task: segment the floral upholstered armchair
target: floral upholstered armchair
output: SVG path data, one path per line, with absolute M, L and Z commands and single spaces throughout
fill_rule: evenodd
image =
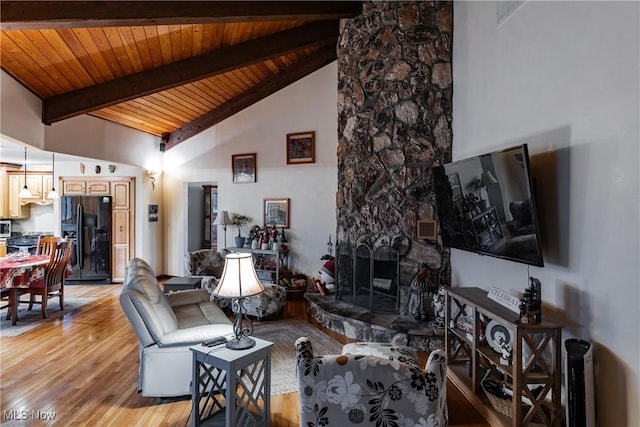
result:
M 201 249 L 195 251 L 189 252 L 185 255 L 184 264 L 187 277 L 197 277 L 201 278 L 201 287 L 206 290 L 211 294 L 216 285 L 218 280 L 221 276 L 224 267 L 225 257 L 220 253 L 210 249 Z M 230 306 L 230 300 L 213 297 L 214 302 L 216 302 L 220 308 L 225 308 Z
M 314 356 L 311 342 L 305 337 L 297 339 L 295 347 L 300 406 L 300 425 L 309 427 L 332 426 L 365 426 L 388 427 L 423 426 L 443 427 L 448 424 L 446 397 L 446 382 L 447 362 L 446 355 L 441 349 L 431 352 L 424 370 L 397 360 L 368 355 L 350 354 Z

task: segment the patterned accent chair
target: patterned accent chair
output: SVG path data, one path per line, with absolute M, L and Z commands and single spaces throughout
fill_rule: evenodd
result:
M 253 296 L 244 299 L 243 306 L 243 312 L 248 315 L 256 317 L 259 320 L 270 315 L 275 313 L 282 314 L 286 305 L 286 289 L 280 285 L 274 284 L 263 284 L 265 290 L 260 294 Z M 238 313 L 238 300 L 233 299 L 232 310 L 234 313 Z
M 224 255 L 216 251 L 209 249 L 201 249 L 195 251 L 189 252 L 185 255 L 184 264 L 187 277 L 194 277 L 201 278 L 201 287 L 206 290 L 210 295 L 215 288 L 218 280 L 221 276 L 225 263 Z M 212 297 L 212 300 L 217 303 L 220 308 L 226 308 L 230 306 L 230 300 L 216 297 Z
M 300 425 L 315 427 L 330 425 L 339 426 L 406 426 L 411 425 L 441 427 L 448 425 L 448 416 L 446 400 L 446 384 L 447 362 L 446 354 L 441 349 L 431 352 L 424 370 L 398 360 L 364 354 L 350 354 L 315 356 L 309 338 L 301 337 L 296 341 L 295 348 L 300 406 Z

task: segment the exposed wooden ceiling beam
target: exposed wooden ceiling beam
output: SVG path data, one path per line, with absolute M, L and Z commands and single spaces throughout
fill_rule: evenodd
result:
M 336 60 L 337 56 L 335 44 L 322 48 L 268 80 L 263 82 L 177 130 L 168 136 L 163 136 L 167 149 L 174 147 L 191 137 L 209 128 L 244 109 L 328 64 Z
M 226 72 L 230 70 L 260 62 L 306 47 L 335 41 L 338 33 L 338 21 L 319 21 L 228 47 L 187 59 L 86 88 L 49 98 L 43 101 L 43 122 L 49 124 L 113 105 Z
M 72 28 L 157 25 L 166 24 L 221 23 L 232 22 L 289 20 L 323 20 L 353 17 L 361 12 L 361 3 L 356 1 L 9 1 L 3 0 L 0 11 L 0 30 L 31 29 Z

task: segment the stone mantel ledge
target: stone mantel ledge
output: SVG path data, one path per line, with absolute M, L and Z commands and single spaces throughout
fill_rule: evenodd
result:
M 407 345 L 420 351 L 429 352 L 436 349 L 444 349 L 444 329 L 436 327 L 430 321 L 426 322 L 414 320 L 412 316 L 403 316 L 391 314 L 374 314 L 362 308 L 336 300 L 334 295 L 323 296 L 319 294 L 306 293 L 305 298 L 309 302 L 308 307 L 309 314 L 324 327 L 352 339 L 359 341 L 384 342 L 399 345 Z

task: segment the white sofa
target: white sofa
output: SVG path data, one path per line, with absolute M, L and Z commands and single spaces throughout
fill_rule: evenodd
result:
M 191 393 L 192 365 L 192 357 L 191 346 L 221 335 L 231 335 L 233 331 L 232 323 L 221 309 L 211 300 L 208 292 L 203 289 L 181 291 L 167 295 L 162 292 L 152 268 L 143 260 L 135 258 L 128 263 L 119 301 L 139 340 L 139 352 L 140 360 L 138 389 L 143 396 L 162 397 L 184 396 Z

